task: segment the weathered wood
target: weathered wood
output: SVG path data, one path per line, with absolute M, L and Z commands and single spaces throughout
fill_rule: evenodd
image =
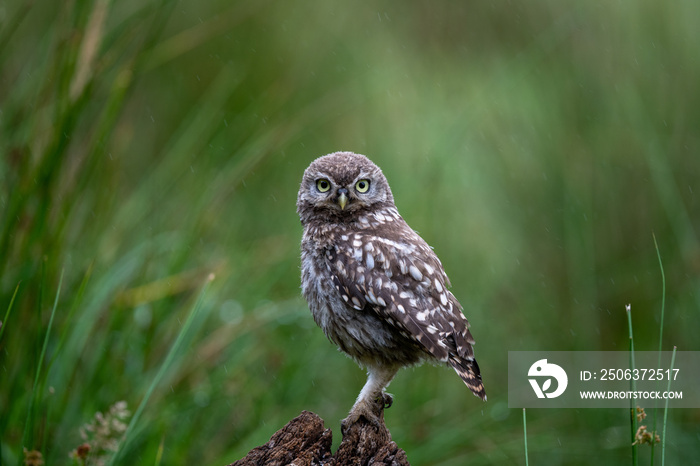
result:
M 408 466 L 409 462 L 404 451 L 391 440 L 391 436 L 382 419 L 379 428 L 362 418 L 348 429 L 335 455 L 331 454 L 332 434 L 331 429 L 324 429 L 324 421 L 314 413 L 303 411 L 300 415 L 288 422 L 283 428 L 276 432 L 266 444 L 255 448 L 249 452 L 247 456 L 228 466 L 286 465 L 305 466 L 377 465 Z

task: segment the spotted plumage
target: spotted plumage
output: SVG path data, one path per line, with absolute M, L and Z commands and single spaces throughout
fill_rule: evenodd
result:
M 296 206 L 304 229 L 302 244 L 302 290 L 316 322 L 338 347 L 368 370 L 368 380 L 344 424 L 346 428 L 360 416 L 377 421 L 370 407 L 373 400 L 382 399 L 389 405 L 392 398 L 383 391 L 400 368 L 426 360 L 447 363 L 455 370 L 475 395 L 485 400 L 486 396 L 472 346 L 474 342 L 460 304 L 449 290 L 450 282 L 437 256 L 422 238 L 408 226 L 398 212 L 389 186 L 381 170 L 365 156 L 348 152 L 336 152 L 315 160 L 304 172 Z

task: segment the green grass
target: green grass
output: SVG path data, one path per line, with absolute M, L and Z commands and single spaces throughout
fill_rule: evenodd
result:
M 637 431 L 636 403 L 634 399 L 630 399 L 630 426 L 631 430 L 630 441 L 632 452 L 632 465 L 637 466 L 638 464 L 638 452 L 639 446 L 635 444 L 635 438 Z M 635 363 L 633 329 L 631 307 L 628 303 L 626 307 L 626 312 L 628 324 L 629 344 L 630 366 L 630 370 L 634 371 L 636 367 Z M 636 383 L 633 377 L 630 380 L 630 391 L 636 392 Z
M 661 462 L 662 466 L 666 465 L 665 464 L 665 458 L 667 438 L 667 432 L 668 410 L 668 406 L 669 402 L 667 398 L 665 403 L 663 419 L 662 434 L 661 441 L 662 445 L 661 458 Z M 677 347 L 674 346 L 670 366 L 669 365 L 671 372 L 674 367 L 676 352 Z M 671 383 L 670 377 L 667 386 L 667 391 L 670 391 Z M 652 456 L 653 454 L 653 448 L 652 450 Z
M 214 274 L 210 274 L 205 287 L 201 292 L 194 307 L 183 325 L 182 330 L 178 333 L 177 338 L 173 344 L 166 357 L 152 381 L 134 414 L 126 428 L 123 438 L 120 442 L 115 453 L 111 458 L 110 464 L 118 464 L 119 457 L 127 454 L 130 445 L 136 441 L 134 433 L 140 419 L 149 400 L 167 372 L 171 370 L 171 366 L 176 359 L 178 352 L 182 351 L 183 342 L 187 336 L 188 331 L 197 317 L 198 312 L 200 311 L 206 290 L 210 282 L 215 278 Z M 161 456 L 160 446 L 157 458 Z
M 34 443 L 33 435 L 36 429 L 35 425 L 37 408 L 36 404 L 38 399 L 39 387 L 45 387 L 45 376 L 43 376 L 43 365 L 54 319 L 60 294 L 61 287 L 63 280 L 63 270 L 60 277 L 59 283 L 47 328 L 45 334 L 38 361 L 36 365 L 36 372 L 31 392 L 31 400 L 27 409 L 27 413 L 24 425 L 24 431 L 22 439 L 22 445 L 28 445 Z
M 523 408 L 523 431 L 524 443 L 524 447 L 525 465 L 527 466 L 529 465 L 529 461 L 527 449 L 527 433 L 526 414 L 526 410 L 527 409 Z
M 313 158 L 339 149 L 365 153 L 380 165 L 390 181 L 400 213 L 438 252 L 470 321 L 490 401 L 479 403 L 449 369 L 427 366 L 401 371 L 390 387 L 396 402 L 385 418 L 394 438 L 414 464 L 523 464 L 523 425 L 518 412 L 507 408 L 507 350 L 627 350 L 627 320 L 618 310 L 629 301 L 635 310 L 635 349 L 655 349 L 657 338 L 686 350 L 697 350 L 699 236 L 697 159 L 700 110 L 697 2 L 596 4 L 540 0 L 520 5 L 377 2 L 350 6 L 326 2 L 136 1 L 87 0 L 78 2 L 7 2 L 0 15 L 0 310 L 0 463 L 21 464 L 23 447 L 41 452 L 47 464 L 69 464 L 69 453 L 83 442 L 79 429 L 122 399 L 137 416 L 116 462 L 127 464 L 229 464 L 262 442 L 304 408 L 319 413 L 339 438 L 339 425 L 364 382 L 364 373 L 326 341 L 300 298 L 298 248 L 301 232 L 294 204 L 302 172 Z M 530 410 L 527 422 L 527 457 L 534 464 L 629 464 L 631 457 L 625 412 L 610 410 Z M 665 423 L 664 461 L 685 464 L 698 456 L 696 410 L 675 410 Z M 655 246 L 664 252 L 664 291 L 659 292 Z M 201 300 L 202 286 L 212 272 L 216 277 Z
M 661 309 L 659 329 L 659 355 L 657 365 L 657 367 L 661 367 L 661 363 L 663 347 L 663 332 L 665 313 L 666 291 L 666 283 L 664 269 L 660 251 L 655 236 L 653 236 L 660 271 L 662 287 L 662 292 Z M 662 445 L 661 458 L 663 466 L 665 459 L 665 447 L 666 441 L 665 437 L 666 431 L 666 421 L 668 410 L 668 400 L 664 411 L 664 419 Z M 657 411 L 656 401 L 653 413 L 652 431 L 656 433 Z M 651 446 L 651 458 L 650 465 L 653 466 L 654 460 L 654 452 L 655 446 L 654 442 Z M 673 362 L 671 365 L 671 370 L 673 367 Z M 674 356 L 675 354 L 675 347 L 674 345 Z
M 637 405 L 634 400 L 630 400 L 630 421 L 632 456 L 632 464 L 636 466 L 639 462 L 639 448 L 645 442 L 640 442 L 638 436 L 638 429 L 649 431 L 642 424 L 646 414 L 643 408 Z M 655 401 L 652 411 L 652 427 L 650 432 L 652 439 L 649 443 L 649 464 L 653 466 L 655 458 L 654 452 L 656 443 L 655 437 L 659 438 L 662 446 L 661 451 L 661 463 L 665 465 L 667 423 L 669 402 L 667 398 L 663 411 L 663 424 L 661 438 L 657 435 L 656 425 L 658 402 Z M 662 368 L 662 357 L 666 291 L 665 273 L 656 237 L 653 234 L 653 238 L 662 279 L 662 294 L 659 330 L 659 345 L 657 367 Z M 628 325 L 630 362 L 630 368 L 633 372 L 636 366 L 631 306 L 627 304 L 626 310 Z M 675 362 L 676 346 L 674 346 L 670 366 L 672 372 Z M 630 381 L 630 391 L 636 392 L 636 383 L 633 377 Z M 667 391 L 670 391 L 671 380 L 669 376 Z M 657 380 L 657 386 L 661 383 Z

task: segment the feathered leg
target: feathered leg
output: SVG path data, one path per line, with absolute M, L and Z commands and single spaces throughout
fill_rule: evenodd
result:
M 393 397 L 384 391 L 398 371 L 399 367 L 387 366 L 370 366 L 368 369 L 368 376 L 367 381 L 360 393 L 348 416 L 341 421 L 342 432 L 345 433 L 360 417 L 364 417 L 378 429 L 381 427 L 381 414 L 383 409 L 390 407 L 393 401 Z

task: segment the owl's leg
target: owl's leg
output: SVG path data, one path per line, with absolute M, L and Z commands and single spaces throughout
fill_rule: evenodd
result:
M 398 371 L 399 367 L 389 366 L 370 366 L 368 369 L 368 378 L 349 414 L 341 423 L 342 432 L 344 433 L 362 416 L 371 423 L 378 429 L 381 427 L 382 423 L 381 415 L 384 408 L 390 407 L 393 402 L 393 397 L 384 391 Z

